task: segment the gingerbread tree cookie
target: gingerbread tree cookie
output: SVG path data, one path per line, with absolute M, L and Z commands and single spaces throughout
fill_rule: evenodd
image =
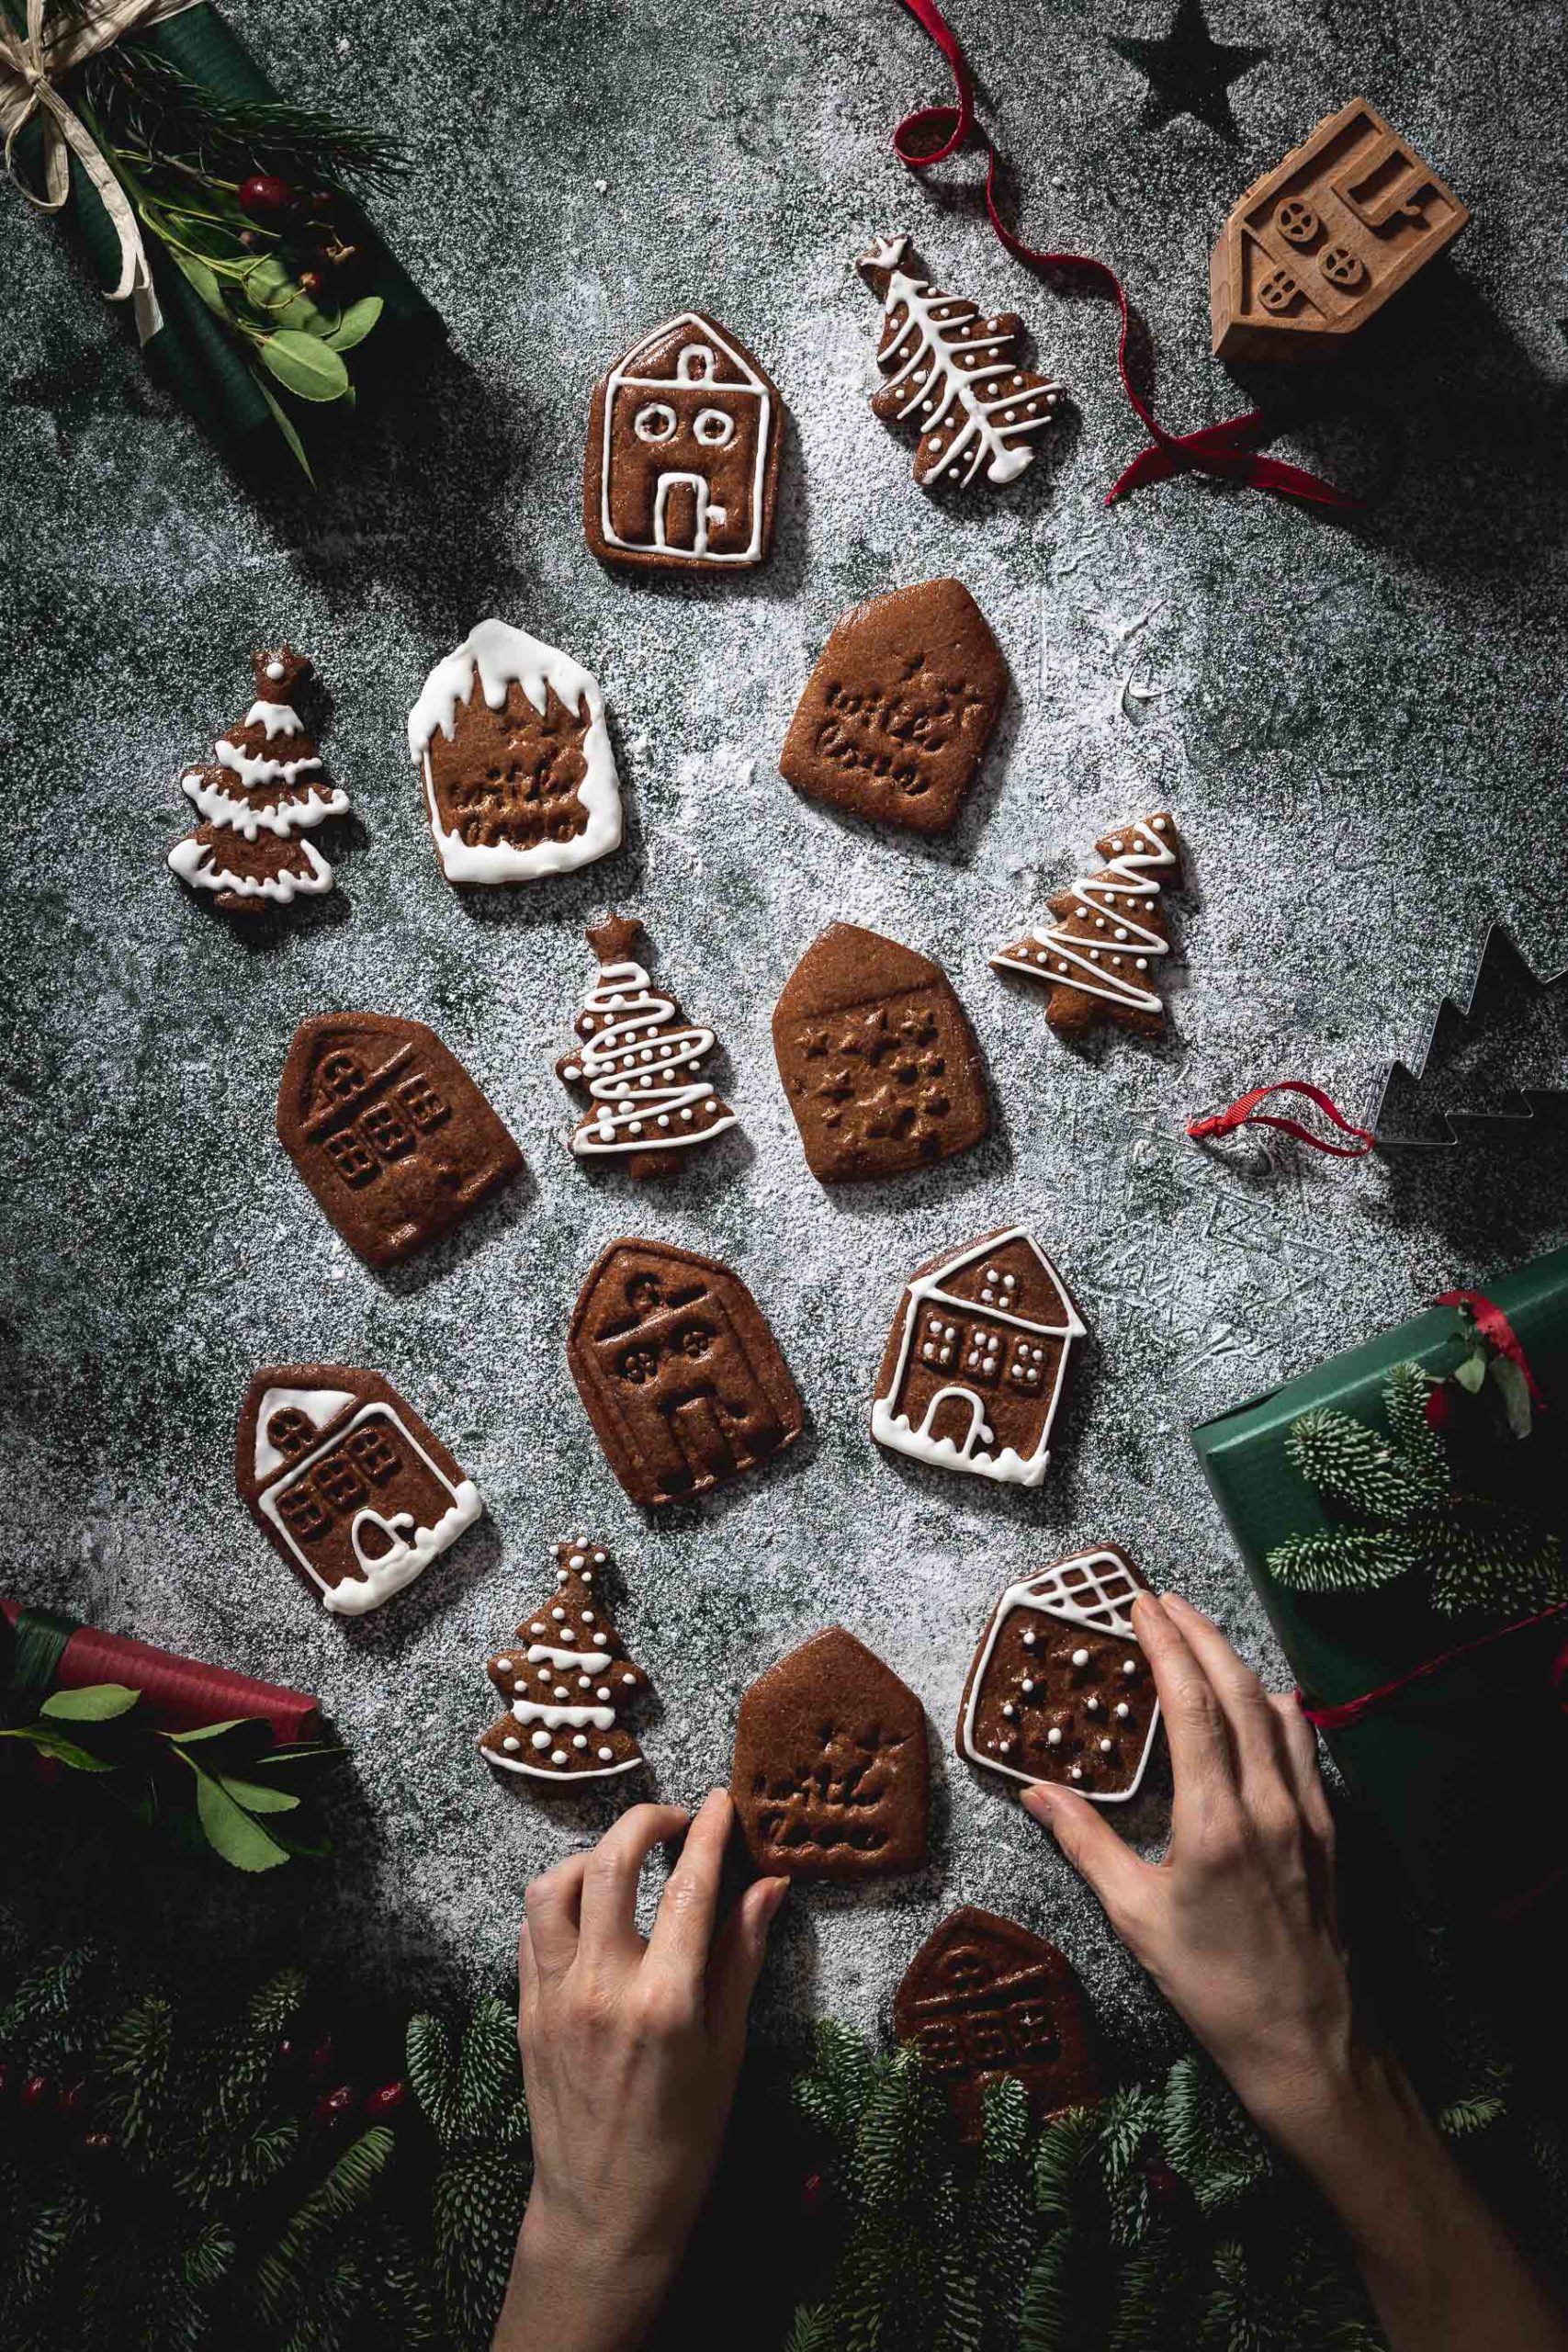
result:
M 974 303 L 946 296 L 924 278 L 905 234 L 878 240 L 856 263 L 860 275 L 885 303 L 876 362 L 885 380 L 870 404 L 878 417 L 914 424 L 919 437 L 912 471 L 922 488 L 946 479 L 966 488 L 984 468 L 987 480 L 1000 485 L 1015 481 L 1034 460 L 1033 437 L 1051 423 L 1066 400 L 1065 388 L 1021 367 L 1017 346 L 1024 323 L 1016 312 L 984 316 Z
M 1153 982 L 1158 961 L 1171 951 L 1160 900 L 1163 890 L 1179 887 L 1181 876 L 1180 843 L 1170 813 L 1161 812 L 1107 834 L 1095 845 L 1105 865 L 1100 872 L 1078 880 L 1048 903 L 1055 925 L 1034 929 L 991 958 L 993 968 L 1024 975 L 1050 989 L 1046 1017 L 1060 1035 L 1080 1036 L 1102 1019 L 1145 1035 L 1157 1036 L 1165 1030 L 1166 1008 Z
M 512 1646 L 488 1662 L 487 1672 L 508 1711 L 480 1736 L 479 1748 L 493 1768 L 544 1780 L 605 1779 L 634 1770 L 644 1762 L 639 1746 L 622 1720 L 623 1713 L 649 1687 L 646 1673 L 631 1661 L 604 1606 L 602 1588 L 612 1570 L 607 1550 L 579 1535 L 557 1545 L 556 1589 L 550 1598 L 519 1624 Z
M 349 810 L 348 796 L 327 778 L 316 741 L 306 729 L 292 701 L 312 674 L 310 660 L 286 646 L 259 649 L 253 655 L 256 697 L 242 720 L 214 744 L 216 764 L 187 769 L 179 783 L 204 821 L 169 852 L 168 865 L 189 887 L 215 893 L 214 903 L 226 913 L 254 914 L 269 904 L 288 906 L 299 895 L 320 895 L 333 888 L 333 868 L 306 833 Z
M 1062 1782 L 1098 1803 L 1122 1803 L 1137 1793 L 1152 1748 L 1160 1713 L 1151 1669 L 1132 1625 L 1131 1608 L 1145 1581 L 1127 1555 L 1115 1546 L 1102 1546 L 1069 1557 L 1008 1589 L 996 1606 L 971 1666 L 960 1706 L 955 1748 L 962 1759 L 1015 1781 Z
M 677 1001 L 655 987 L 632 951 L 643 934 L 637 920 L 613 916 L 586 933 L 601 967 L 576 1025 L 581 1044 L 557 1062 L 557 1075 L 564 1083 L 586 1089 L 592 1106 L 580 1122 L 568 1147 L 579 1159 L 620 1160 L 638 1179 L 677 1173 L 691 1148 L 736 1125 L 735 1113 L 697 1073 L 716 1042 L 713 1030 L 689 1024 Z

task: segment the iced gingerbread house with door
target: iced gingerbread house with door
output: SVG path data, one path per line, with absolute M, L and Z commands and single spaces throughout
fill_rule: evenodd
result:
M 1471 216 L 1451 189 L 1373 107 L 1359 97 L 1319 123 L 1304 142 L 1251 187 L 1232 212 L 1211 260 L 1211 312 L 1214 355 L 1227 361 L 1328 358 L 1404 284 L 1458 234 Z
M 777 390 L 754 356 L 716 322 L 694 311 L 657 326 L 616 363 L 596 390 L 591 420 L 585 483 L 585 528 L 592 549 L 604 560 L 649 566 L 743 567 L 758 563 L 768 549 L 778 463 L 781 404 Z
M 873 1434 L 880 1444 L 926 1464 L 1029 1487 L 1041 1485 L 1048 1464 L 1050 1435 L 1074 1345 L 1088 1329 L 1055 1267 L 1024 1227 L 1018 1227 L 984 1237 L 919 1269 L 904 1294 L 885 1355 L 872 1413 Z

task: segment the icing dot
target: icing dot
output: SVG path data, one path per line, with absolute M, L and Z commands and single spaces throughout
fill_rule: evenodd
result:
M 514 1693 L 521 1694 L 525 1693 L 525 1686 L 524 1680 L 518 1679 L 513 1684 Z M 544 1678 L 542 1669 L 542 1679 Z
M 558 1765 L 563 1764 L 569 1760 L 566 1750 L 557 1748 L 551 1752 L 551 1762 Z
M 594 1551 L 592 1556 L 596 1566 L 607 1565 L 607 1555 L 603 1549 Z
M 531 1745 L 536 1749 L 544 1749 L 549 1746 L 549 1735 L 542 1730 L 535 1732 L 531 1736 Z
M 558 1606 L 550 1611 L 552 1619 L 558 1623 L 564 1623 L 565 1613 L 564 1609 Z
M 1016 1716 L 1016 1709 L 1012 1702 L 1004 1702 L 1001 1711 L 1004 1717 L 1010 1720 Z
M 547 1629 L 542 1622 L 536 1622 L 530 1627 L 530 1632 L 536 1634 L 542 1634 Z
M 1022 1635 L 1022 1643 L 1024 1647 L 1032 1648 L 1035 1645 L 1037 1637 L 1033 1630 L 1026 1630 Z
M 502 1657 L 497 1660 L 497 1670 L 507 1674 L 513 1670 L 513 1660 L 508 1657 Z
M 1123 1676 L 1132 1676 L 1137 1672 L 1137 1664 L 1135 1659 L 1130 1657 L 1123 1660 L 1122 1669 Z
M 608 1647 L 608 1635 L 602 1631 L 595 1634 L 592 1638 L 594 1645 L 600 1647 Z
M 591 1688 L 591 1679 L 587 1675 L 578 1677 L 578 1686 L 580 1690 L 586 1690 Z
M 513 1736 L 508 1736 L 503 1738 L 503 1749 L 509 1753 L 514 1753 L 518 1751 L 521 1743 Z
M 1114 1711 L 1117 1718 L 1123 1721 L 1129 1720 L 1131 1710 L 1125 1702 L 1118 1703 Z
M 1024 1677 L 1021 1683 L 1021 1690 L 1025 1695 L 1032 1694 L 1035 1687 L 1033 1680 L 1030 1678 Z
M 1100 1702 L 1096 1696 L 1090 1696 L 1087 1702 L 1087 1713 L 1095 1713 L 1100 1711 Z
M 590 1610 L 583 1610 L 581 1613 L 581 1622 L 589 1624 L 594 1623 L 594 1612 Z
M 1069 1777 L 1076 1781 L 1082 1779 L 1082 1768 L 1075 1763 L 1069 1769 Z
M 581 1750 L 586 1748 L 588 1742 L 585 1735 L 579 1734 L 574 1736 L 572 1743 L 574 1748 Z
M 608 1701 L 611 1697 L 611 1690 L 609 1685 L 603 1685 L 598 1688 L 595 1696 L 602 1701 Z
M 1047 1734 L 1047 1745 L 1054 1747 L 1061 1746 L 1063 1735 L 1059 1727 L 1052 1727 Z
M 596 1751 L 598 1759 L 603 1762 L 608 1762 L 613 1760 L 614 1750 L 608 1747 L 602 1747 Z
M 585 1566 L 584 1556 L 580 1553 L 574 1553 L 570 1555 L 570 1566 L 573 1571 L 581 1571 Z
M 1078 1647 L 1074 1650 L 1071 1657 L 1071 1663 L 1076 1668 L 1082 1668 L 1088 1664 L 1089 1654 L 1086 1647 Z
M 1111 1754 L 1113 1743 L 1110 1737 L 1102 1737 L 1099 1744 L 1100 1752 L 1107 1755 Z
M 627 1672 L 621 1679 L 624 1687 L 635 1687 L 636 1677 Z

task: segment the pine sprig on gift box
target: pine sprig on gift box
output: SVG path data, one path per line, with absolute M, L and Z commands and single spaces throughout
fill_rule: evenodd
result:
M 1523 1616 L 1568 1600 L 1568 1563 L 1561 1538 L 1529 1510 L 1505 1497 L 1462 1486 L 1434 1414 L 1432 1399 L 1446 1405 L 1452 1393 L 1417 1364 L 1409 1362 L 1391 1368 L 1382 1393 L 1388 1436 L 1340 1411 L 1316 1410 L 1294 1421 L 1286 1441 L 1286 1455 L 1310 1486 L 1350 1522 L 1292 1537 L 1268 1554 L 1269 1571 L 1281 1586 L 1314 1594 L 1348 1594 L 1365 1591 L 1412 1575 L 1425 1577 L 1433 1607 L 1447 1616 L 1483 1610 L 1495 1617 Z M 1505 1453 L 1497 1456 L 1496 1476 L 1506 1478 L 1511 1467 Z
M 323 110 L 303 107 L 284 100 L 233 97 L 194 82 L 152 47 L 131 38 L 100 51 L 84 70 L 86 91 L 94 110 L 118 145 L 158 155 L 208 177 L 240 177 L 261 169 L 310 185 L 325 182 L 372 188 L 386 187 L 410 169 L 410 158 L 399 141 Z

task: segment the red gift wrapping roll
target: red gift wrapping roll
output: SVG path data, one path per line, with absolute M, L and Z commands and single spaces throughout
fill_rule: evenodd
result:
M 119 1682 L 142 1692 L 141 1718 L 154 1728 L 174 1732 L 191 1730 L 238 1716 L 266 1719 L 279 1744 L 309 1740 L 319 1731 L 320 1702 L 315 1698 L 224 1668 L 212 1666 L 163 1650 L 133 1638 L 79 1624 L 68 1639 L 54 1673 L 54 1687 L 71 1690 L 105 1682 Z M 21 1604 L 5 1598 L 0 1608 L 13 1628 L 23 1612 Z

